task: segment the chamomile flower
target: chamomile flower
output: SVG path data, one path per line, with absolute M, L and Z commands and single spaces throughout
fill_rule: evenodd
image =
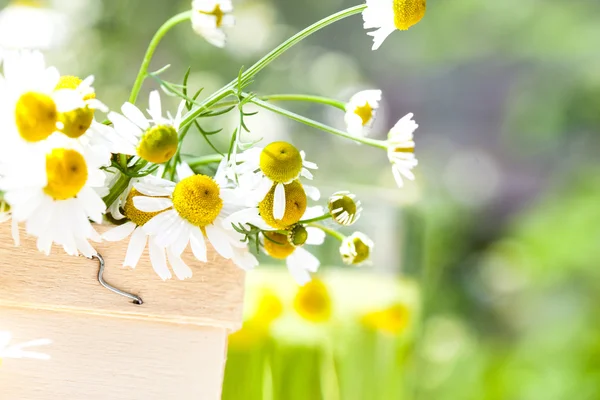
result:
M 420 21 L 424 16 L 426 9 L 426 0 L 366 0 L 367 8 L 363 11 L 364 29 L 371 29 L 378 28 L 377 30 L 368 32 L 368 35 L 373 36 L 374 42 L 372 50 L 377 50 L 388 36 L 396 30 L 406 30 Z
M 343 240 L 339 250 L 344 262 L 349 265 L 359 265 L 365 263 L 369 258 L 373 248 L 374 244 L 372 240 L 364 234 L 360 232 L 355 232 Z
M 17 359 L 21 358 L 25 358 L 42 360 L 46 360 L 50 359 L 50 356 L 46 354 L 32 351 L 24 350 L 28 348 L 47 345 L 52 343 L 52 341 L 48 339 L 39 339 L 15 345 L 8 345 L 12 339 L 12 336 L 10 332 L 0 331 L 0 364 L 3 358 L 13 358 Z
M 160 96 L 158 90 L 150 93 L 148 114 L 150 118 L 146 117 L 142 111 L 134 105 L 128 102 L 124 104 L 121 109 L 123 115 L 113 112 L 108 113 L 108 118 L 113 124 L 115 130 L 129 145 L 121 150 L 120 153 L 130 155 L 136 155 L 143 159 L 153 163 L 160 164 L 167 162 L 175 155 L 178 145 L 178 131 L 181 123 L 183 108 L 186 102 L 181 102 L 175 117 L 167 113 L 167 117 L 163 116 Z
M 195 32 L 202 36 L 211 44 L 217 47 L 224 47 L 226 42 L 226 35 L 223 29 L 234 26 L 235 20 L 232 14 L 233 8 L 231 0 L 192 0 L 192 26 Z
M 412 119 L 413 114 L 409 113 L 397 122 L 388 134 L 387 147 L 388 158 L 392 165 L 392 171 L 396 182 L 399 188 L 403 186 L 403 176 L 410 180 L 414 180 L 414 175 L 411 170 L 419 164 L 414 154 L 414 150 L 415 144 L 413 135 L 415 130 L 418 128 L 418 124 Z
M 341 225 L 348 226 L 353 225 L 360 217 L 362 210 L 361 200 L 357 200 L 355 195 L 346 191 L 335 192 L 330 198 L 328 204 L 330 215 L 334 221 Z
M 264 210 L 261 210 L 261 215 L 272 214 L 270 219 L 277 220 L 285 220 L 288 206 L 303 208 L 302 204 L 296 204 L 296 200 L 302 197 L 299 193 L 301 189 L 304 195 L 305 190 L 298 180 L 301 176 L 308 179 L 313 179 L 312 173 L 308 169 L 318 169 L 316 164 L 305 160 L 305 153 L 287 142 L 272 142 L 264 148 L 253 148 L 239 155 L 236 161 L 243 163 L 235 168 L 242 175 L 248 173 L 257 175 L 255 182 L 255 195 L 263 200 Z M 309 193 L 311 198 L 316 199 L 320 196 L 319 192 L 311 189 Z M 291 200 L 287 198 L 288 194 L 297 194 L 295 198 Z M 300 215 L 305 211 L 301 210 Z
M 367 136 L 372 125 L 381 100 L 382 94 L 382 90 L 365 90 L 355 94 L 346 105 L 345 123 L 346 123 L 348 133 L 362 137 Z
M 42 54 L 38 52 L 9 52 L 4 55 L 3 70 L 5 78 L 0 77 L 0 118 L 4 143 L 1 150 L 5 152 L 2 156 L 15 155 L 23 145 L 37 144 L 51 136 L 57 129 L 59 105 L 55 96 L 54 90 L 60 78 L 59 72 L 54 68 L 47 68 Z
M 315 273 L 318 269 L 320 265 L 320 260 L 302 247 L 305 245 L 322 245 L 325 239 L 325 233 L 320 229 L 313 227 L 306 227 L 299 225 L 291 229 L 288 235 L 272 231 L 264 231 L 263 249 L 265 253 L 272 257 L 277 259 L 286 260 L 286 264 L 290 273 L 299 285 L 304 285 L 311 280 L 310 272 Z M 318 206 L 309 208 L 302 218 L 305 219 L 323 215 L 323 208 Z
M 230 259 L 243 269 L 251 269 L 257 265 L 257 261 L 249 252 L 246 244 L 242 242 L 243 235 L 234 230 L 231 225 L 225 226 L 223 222 L 227 216 L 237 209 L 237 194 L 235 189 L 229 189 L 223 173 L 217 173 L 215 179 L 208 176 L 193 173 L 186 164 L 181 164 L 178 168 L 179 183 L 175 183 L 157 178 L 151 184 L 137 184 L 133 186 L 145 196 L 133 196 L 133 204 L 136 209 L 148 213 L 159 213 L 143 225 L 144 231 L 149 235 L 153 236 L 156 244 L 166 249 L 168 255 L 180 256 L 189 244 L 195 257 L 202 262 L 207 262 L 207 240 L 223 258 Z M 168 257 L 171 264 L 180 261 Z
M 100 123 L 95 120 L 95 111 L 108 112 L 108 108 L 96 98 L 95 90 L 92 86 L 95 77 L 90 76 L 83 80 L 74 76 L 61 76 L 55 90 L 54 96 L 59 99 L 58 120 L 57 127 L 60 132 L 70 138 L 79 141 L 81 145 L 99 153 L 105 157 L 110 157 L 111 153 L 119 153 L 128 152 L 131 148 L 131 143 L 124 137 L 120 135 L 111 127 Z
M 150 220 L 158 214 L 158 212 L 150 213 L 138 210 L 133 203 L 133 197 L 143 197 L 143 195 L 133 187 L 134 185 L 153 184 L 160 185 L 157 179 L 150 176 L 140 180 L 133 180 L 128 189 L 124 191 L 126 199 L 123 204 L 123 214 L 129 221 L 111 229 L 102 235 L 103 239 L 109 241 L 121 241 L 130 236 L 129 243 L 123 265 L 125 267 L 135 268 L 147 245 L 151 261 L 152 267 L 159 277 L 164 280 L 171 279 L 172 275 L 168 267 L 167 258 L 171 261 L 171 265 L 177 278 L 182 280 L 192 276 L 191 270 L 179 256 L 164 248 L 156 244 L 153 238 L 144 231 L 143 226 Z
M 298 223 L 303 217 L 307 209 L 307 195 L 302 184 L 296 180 L 284 186 L 285 194 L 286 207 L 284 215 L 280 218 L 275 218 L 273 211 L 273 204 L 275 197 L 275 186 L 274 184 L 261 201 L 254 197 L 253 191 L 249 193 L 242 190 L 247 199 L 246 206 L 230 215 L 226 220 L 226 224 L 243 225 L 252 225 L 264 230 L 268 230 L 279 229 L 284 230 Z
M 88 240 L 100 241 L 100 236 L 94 229 L 90 221 L 101 223 L 105 207 L 104 202 L 95 189 L 104 187 L 105 175 L 101 168 L 105 165 L 105 160 L 99 159 L 95 153 L 87 152 L 72 140 L 56 137 L 49 141 L 49 147 L 42 152 L 40 156 L 33 156 L 24 160 L 14 161 L 9 173 L 5 174 L 0 181 L 0 189 L 5 192 L 5 199 L 11 206 L 12 218 L 19 222 L 25 222 L 27 233 L 36 236 L 38 249 L 49 255 L 53 243 L 60 244 L 69 255 L 82 254 L 89 257 L 96 253 Z

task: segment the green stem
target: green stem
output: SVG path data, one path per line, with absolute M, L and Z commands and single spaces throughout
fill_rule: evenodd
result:
M 107 208 L 111 206 L 117 199 L 127 188 L 131 179 L 131 178 L 123 174 L 122 173 L 120 177 L 117 181 L 113 186 L 107 196 L 103 198 L 104 203 L 105 203 Z
M 365 3 L 336 13 L 325 18 L 306 28 L 290 38 L 273 50 L 243 73 L 241 77 L 242 82 L 249 80 L 282 54 L 307 37 L 327 26 L 338 21 L 353 15 L 361 13 L 367 7 Z M 190 124 L 202 113 L 205 108 L 213 105 L 220 100 L 228 95 L 238 83 L 240 79 L 235 79 L 204 101 L 202 105 L 191 111 L 186 114 L 182 122 L 182 126 L 186 126 Z
M 315 222 L 317 222 L 325 220 L 331 218 L 331 214 L 329 213 L 326 214 L 321 216 L 306 220 L 302 220 L 298 222 L 304 224 L 309 224 Z
M 337 100 L 319 96 L 296 94 L 275 94 L 271 95 L 259 96 L 260 99 L 264 101 L 298 101 L 314 103 L 322 104 L 331 106 L 339 109 L 345 111 L 346 104 L 343 102 Z
M 339 241 L 343 241 L 345 238 L 345 236 L 339 232 L 336 231 L 323 225 L 314 223 L 310 223 L 309 226 L 315 227 L 322 230 L 323 231 L 327 234 L 339 240 Z
M 224 156 L 219 154 L 213 154 L 211 155 L 203 156 L 191 159 L 187 161 L 188 165 L 193 169 L 203 165 L 220 162 Z
M 348 139 L 374 147 L 387 150 L 387 146 L 385 141 L 356 136 L 329 126 L 292 112 L 260 100 L 255 98 L 253 98 L 249 101 L 263 108 L 287 117 L 291 119 L 317 129 Z
M 162 25 L 155 34 L 148 47 L 131 92 L 129 100 L 130 103 L 135 104 L 136 101 L 144 80 L 148 74 L 148 69 L 156 48 L 166 33 L 179 23 L 189 20 L 192 15 L 192 11 L 188 11 L 178 14 L 171 18 Z

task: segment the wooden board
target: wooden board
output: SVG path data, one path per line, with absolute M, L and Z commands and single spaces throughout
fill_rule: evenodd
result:
M 13 332 L 15 344 L 37 338 L 51 338 L 55 343 L 34 349 L 49 354 L 52 358 L 48 360 L 4 359 L 0 368 L 0 400 L 216 400 L 220 398 L 225 361 L 226 333 L 225 329 L 161 323 L 152 321 L 115 319 L 109 317 L 59 312 L 10 309 L 0 309 L 2 327 Z
M 244 272 L 209 249 L 208 263 L 201 263 L 186 253 L 183 258 L 193 270 L 195 276 L 185 281 L 174 280 L 163 282 L 152 269 L 146 252 L 135 270 L 121 268 L 128 242 L 98 244 L 96 248 L 106 261 L 105 280 L 118 288 L 141 296 L 145 302 L 141 306 L 102 287 L 97 280 L 98 262 L 81 257 L 69 257 L 56 247 L 48 258 L 35 249 L 35 240 L 22 234 L 22 247 L 14 248 L 10 232 L 10 224 L 0 224 L 0 330 L 11 331 L 16 343 L 42 338 L 52 339 L 54 344 L 34 350 L 47 353 L 52 357 L 50 361 L 5 359 L 0 367 L 0 400 L 166 400 L 216 400 L 220 397 L 226 354 L 227 334 L 241 327 L 244 290 Z
M 99 243 L 96 248 L 106 261 L 106 270 L 104 276 L 107 282 L 118 288 L 141 296 L 145 303 L 140 306 L 134 305 L 126 298 L 115 294 L 102 287 L 97 281 L 98 261 L 64 255 L 61 249 L 54 248 L 52 256 L 45 256 L 37 251 L 34 238 L 22 234 L 20 247 L 14 248 L 10 232 L 10 223 L 0 224 L 0 307 L 13 307 L 50 310 L 110 316 L 116 318 L 128 318 L 221 327 L 234 331 L 241 327 L 242 319 L 244 288 L 244 272 L 231 262 L 220 257 L 209 246 L 208 263 L 202 263 L 196 260 L 188 249 L 183 258 L 194 272 L 193 278 L 183 281 L 175 279 L 164 282 L 153 272 L 146 250 L 135 270 L 122 267 L 128 240 L 116 243 Z

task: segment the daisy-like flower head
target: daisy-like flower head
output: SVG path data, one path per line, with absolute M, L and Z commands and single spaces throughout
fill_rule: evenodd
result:
M 127 102 L 121 108 L 123 115 L 113 112 L 108 113 L 108 118 L 113 124 L 115 131 L 130 145 L 124 149 L 119 153 L 130 155 L 137 155 L 143 159 L 156 164 L 161 164 L 170 160 L 177 151 L 178 143 L 178 131 L 181 123 L 183 108 L 186 102 L 181 102 L 175 117 L 168 113 L 166 119 L 163 115 L 160 96 L 157 90 L 150 93 L 148 114 L 151 118 L 147 118 L 142 111 L 132 104 Z
M 9 154 L 8 147 L 11 152 L 15 152 L 17 145 L 38 143 L 46 139 L 57 130 L 59 106 L 54 91 L 60 76 L 55 68 L 47 68 L 42 54 L 38 52 L 17 51 L 4 54 L 3 68 L 4 72 L 4 79 L 0 78 L 0 102 L 1 106 L 0 117 L 3 127 L 3 134 L 10 144 L 5 143 L 2 150 Z
M 311 245 L 322 245 L 325 239 L 325 233 L 320 229 L 313 227 L 303 227 L 299 232 L 298 227 L 294 227 L 288 235 L 282 233 L 265 231 L 264 233 L 263 248 L 266 254 L 276 259 L 285 260 L 289 271 L 294 278 L 302 286 L 311 280 L 310 272 L 315 273 L 320 265 L 320 261 L 313 255 L 302 247 L 304 244 Z M 311 207 L 302 218 L 311 218 L 323 214 L 323 207 Z
M 99 153 L 101 157 L 110 158 L 111 153 L 129 152 L 131 145 L 126 138 L 121 136 L 111 127 L 100 123 L 95 120 L 95 111 L 108 112 L 108 108 L 96 98 L 95 90 L 92 86 L 95 77 L 90 76 L 83 80 L 74 76 L 61 76 L 55 89 L 55 98 L 59 98 L 58 121 L 58 131 L 72 139 L 79 141 L 81 145 Z
M 382 90 L 365 90 L 355 94 L 346 105 L 345 123 L 346 123 L 348 133 L 362 137 L 367 136 L 373 123 L 382 95 Z
M 261 206 L 261 216 L 273 227 L 290 226 L 299 220 L 295 218 L 305 211 L 306 192 L 298 180 L 301 176 L 311 180 L 313 177 L 309 169 L 317 169 L 316 164 L 305 160 L 305 153 L 287 142 L 272 142 L 264 148 L 253 148 L 239 155 L 237 160 L 243 162 L 235 168 L 242 174 L 255 174 L 254 187 L 254 195 L 250 196 L 262 199 Z M 318 199 L 320 195 L 314 188 L 310 188 L 309 196 L 314 199 Z M 288 207 L 292 207 L 292 211 L 288 211 Z M 288 195 L 294 197 L 288 200 Z
M 373 311 L 368 313 L 361 318 L 361 322 L 368 328 L 384 333 L 391 336 L 396 336 L 406 331 L 411 322 L 411 310 L 405 305 L 401 303 L 398 303 L 381 310 Z
M 332 300 L 326 285 L 320 279 L 314 279 L 298 289 L 293 304 L 294 308 L 302 318 L 314 323 L 320 323 L 328 321 L 331 317 L 332 313 Z
M 414 175 L 411 170 L 419 164 L 414 154 L 414 149 L 415 145 L 413 133 L 419 126 L 412 118 L 414 114 L 410 113 L 400 119 L 388 134 L 387 149 L 388 158 L 392 165 L 392 171 L 396 182 L 399 188 L 403 186 L 403 176 L 410 180 L 414 180 Z
M 364 29 L 379 29 L 367 33 L 374 38 L 373 50 L 377 50 L 388 36 L 396 30 L 406 30 L 420 21 L 425 14 L 426 8 L 426 0 L 366 0 L 367 8 L 363 11 Z
M 147 187 L 147 191 L 153 191 L 155 186 L 160 188 L 162 180 L 149 176 L 142 179 L 132 181 L 125 193 L 125 200 L 123 204 L 123 216 L 129 220 L 123 224 L 111 229 L 102 235 L 103 239 L 109 241 L 120 241 L 130 236 L 129 243 L 123 265 L 125 267 L 135 268 L 147 244 L 148 246 L 152 267 L 160 278 L 164 280 L 171 279 L 172 275 L 168 267 L 167 256 L 178 279 L 185 279 L 192 276 L 192 271 L 183 261 L 180 256 L 167 249 L 156 244 L 154 238 L 150 236 L 144 231 L 143 226 L 161 212 L 147 212 L 141 211 L 135 207 L 133 199 L 137 197 L 156 197 L 143 195 L 133 187 L 134 185 Z
M 339 250 L 344 262 L 349 265 L 359 265 L 367 261 L 371 253 L 374 246 L 373 241 L 364 234 L 360 232 L 356 232 L 345 238 L 342 243 Z
M 333 194 L 329 199 L 328 207 L 333 220 L 341 225 L 348 226 L 353 225 L 360 217 L 362 210 L 361 200 L 356 200 L 355 195 L 347 191 L 342 191 Z
M 9 170 L 0 181 L 0 187 L 5 193 L 5 199 L 11 206 L 12 218 L 18 222 L 26 221 L 26 232 L 37 237 L 37 247 L 41 251 L 49 255 L 53 242 L 61 245 L 69 255 L 83 254 L 88 257 L 97 254 L 87 240 L 99 241 L 100 237 L 93 227 L 90 220 L 101 224 L 105 206 L 96 189 L 104 187 L 105 175 L 101 168 L 106 164 L 95 153 L 86 151 L 74 141 L 58 136 L 48 142 L 48 147 L 38 155 L 34 151 L 29 158 L 13 161 Z
M 223 29 L 234 25 L 235 20 L 232 14 L 233 8 L 231 0 L 192 0 L 192 26 L 195 32 L 204 37 L 208 42 L 217 47 L 224 47 L 226 42 L 226 35 Z
M 137 210 L 149 213 L 160 212 L 142 226 L 147 235 L 151 235 L 158 246 L 165 248 L 171 265 L 180 263 L 180 256 L 189 244 L 195 257 L 202 262 L 208 261 L 206 239 L 223 258 L 232 260 L 235 264 L 244 269 L 251 269 L 257 265 L 257 261 L 249 252 L 246 244 L 242 242 L 243 236 L 230 225 L 224 225 L 224 219 L 237 209 L 237 194 L 235 189 L 229 189 L 223 175 L 218 171 L 215 179 L 208 176 L 194 174 L 186 164 L 178 165 L 178 184 L 157 178 L 150 184 L 134 184 L 135 188 L 145 196 L 133 196 L 133 204 Z M 163 262 L 151 253 L 152 264 Z M 183 270 L 184 266 L 178 266 Z M 191 276 L 191 270 L 187 273 Z
M 48 339 L 40 339 L 10 346 L 9 344 L 12 338 L 11 332 L 0 331 L 0 365 L 3 358 L 26 358 L 42 360 L 46 360 L 50 359 L 50 356 L 46 354 L 32 351 L 24 350 L 28 348 L 51 344 L 53 342 Z

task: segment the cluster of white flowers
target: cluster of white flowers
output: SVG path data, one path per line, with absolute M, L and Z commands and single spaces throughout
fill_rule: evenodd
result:
M 158 91 L 151 91 L 146 112 L 133 105 L 147 71 L 142 71 L 132 94 L 132 102 L 123 103 L 119 112 L 109 110 L 96 96 L 93 77 L 82 79 L 61 75 L 56 68 L 48 67 L 41 53 L 33 51 L 12 51 L 4 54 L 0 78 L 0 223 L 10 221 L 15 245 L 19 244 L 20 229 L 36 238 L 38 250 L 50 255 L 53 244 L 59 245 L 70 255 L 95 256 L 94 242 L 129 240 L 123 265 L 135 268 L 147 246 L 152 266 L 160 278 L 190 278 L 193 272 L 182 256 L 188 247 L 199 262 L 208 262 L 209 245 L 222 257 L 247 270 L 259 264 L 250 248 L 261 249 L 274 259 L 285 259 L 290 272 L 300 284 L 307 283 L 319 267 L 320 261 L 302 247 L 306 244 L 321 245 L 328 233 L 341 240 L 340 253 L 345 263 L 360 264 L 368 260 L 373 244 L 369 238 L 357 232 L 348 238 L 317 222 L 330 220 L 344 227 L 357 222 L 362 210 L 361 202 L 350 192 L 337 192 L 330 197 L 326 207 L 307 204 L 320 200 L 320 190 L 302 182 L 312 180 L 317 164 L 306 160 L 306 154 L 287 142 L 274 142 L 261 147 L 246 147 L 234 140 L 229 154 L 211 160 L 220 163 L 215 173 L 210 175 L 195 173 L 200 165 L 182 161 L 182 141 L 191 123 L 182 116 L 185 109 L 190 112 L 193 102 L 185 95 L 174 115 L 164 111 Z M 417 165 L 412 134 L 417 126 L 410 113 L 398 122 L 385 141 L 371 141 L 386 150 L 398 185 L 402 187 L 402 176 L 413 180 L 411 169 Z M 232 5 L 230 0 L 194 0 L 189 15 L 194 29 L 212 44 L 221 47 L 225 44 L 224 28 L 233 25 Z M 381 90 L 368 90 L 356 94 L 345 106 L 346 137 L 366 144 L 382 95 Z M 369 1 L 364 11 L 365 27 L 375 27 L 378 20 L 386 33 L 390 25 L 403 30 L 404 11 L 409 10 L 413 19 L 424 11 L 424 0 L 390 1 L 395 23 L 378 17 L 391 10 Z M 100 230 L 99 225 L 108 222 L 117 226 Z M 106 119 L 96 120 L 97 112 L 106 113 Z M 239 97 L 242 121 L 245 114 Z M 376 42 L 384 40 L 377 33 Z

